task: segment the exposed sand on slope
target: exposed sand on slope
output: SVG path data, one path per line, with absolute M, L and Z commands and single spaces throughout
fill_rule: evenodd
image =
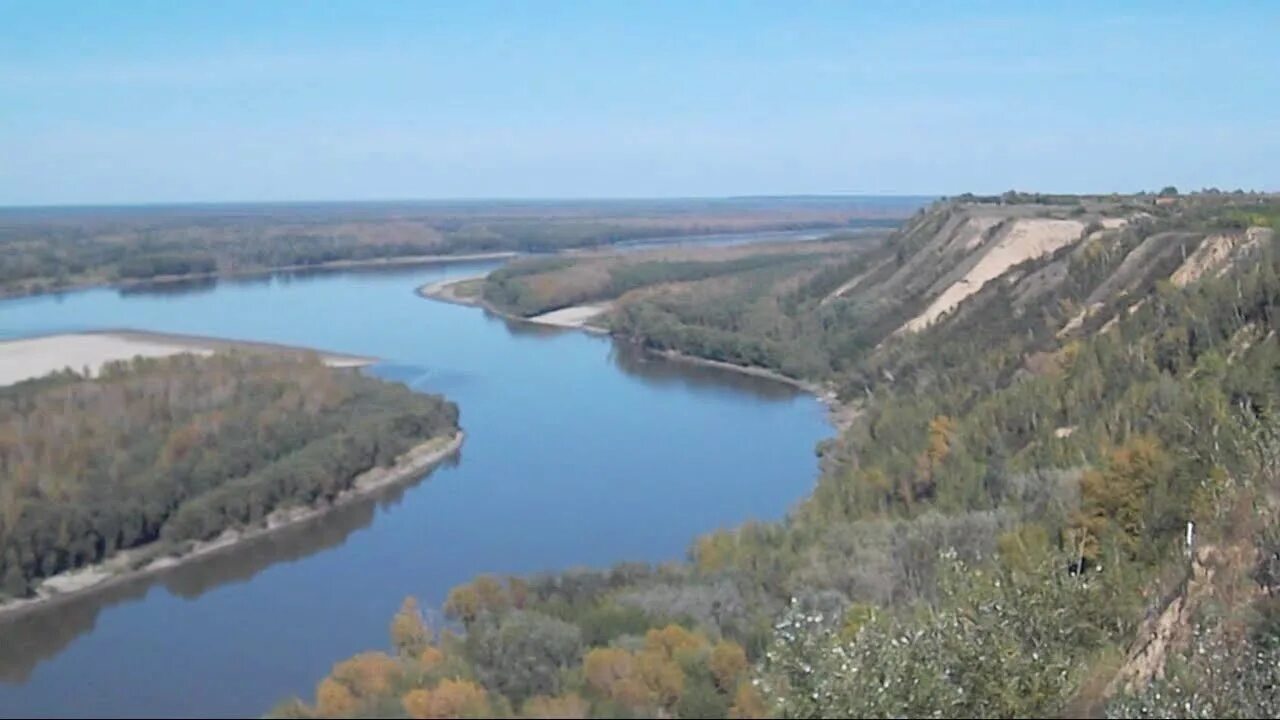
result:
M 1016 220 L 999 242 L 989 249 L 963 277 L 945 290 L 919 315 L 904 325 L 901 331 L 915 332 L 925 328 L 990 282 L 1020 263 L 1049 254 L 1078 240 L 1084 227 L 1080 221 L 1032 218 Z
M 1243 234 L 1221 234 L 1208 237 L 1200 245 L 1171 276 L 1171 282 L 1178 287 L 1183 287 L 1207 275 L 1219 275 L 1229 267 L 1233 258 L 1266 241 L 1270 232 L 1267 228 L 1251 227 Z
M 561 327 L 570 327 L 577 328 L 585 326 L 590 320 L 608 311 L 612 307 L 612 303 L 605 302 L 603 303 L 586 304 L 563 308 L 528 318 L 530 322 Z
M 186 353 L 208 355 L 220 349 L 238 347 L 268 351 L 297 351 L 301 349 L 253 343 L 240 343 L 215 339 L 132 332 L 111 332 L 55 335 L 6 341 L 0 341 L 0 387 L 68 368 L 81 372 L 86 368 L 95 376 L 106 363 L 140 357 L 154 358 Z M 321 354 L 326 364 L 337 367 L 355 367 L 372 363 L 370 358 Z

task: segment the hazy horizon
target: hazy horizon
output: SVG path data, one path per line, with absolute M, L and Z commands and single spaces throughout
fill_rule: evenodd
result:
M 588 200 L 819 196 L 932 196 L 1017 190 L 1071 193 L 1135 192 L 1163 187 L 1277 190 L 1280 130 L 1272 121 L 1280 50 L 1271 37 L 1280 9 L 1250 4 L 1084 3 L 1058 9 L 1006 2 L 922 10 L 895 3 L 773 3 L 529 4 L 224 3 L 209 5 L 138 2 L 124 12 L 110 3 L 0 1 L 0 15 L 11 39 L 0 50 L 0 207 L 499 200 Z

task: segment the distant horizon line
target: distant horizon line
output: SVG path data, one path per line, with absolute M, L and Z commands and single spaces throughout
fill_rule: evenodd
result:
M 161 208 L 216 208 L 221 207 L 359 205 L 525 203 L 532 204 L 706 202 L 775 200 L 933 200 L 971 195 L 979 197 L 999 196 L 1010 190 L 995 192 L 968 191 L 944 193 L 800 193 L 663 196 L 487 196 L 371 198 L 353 199 L 220 200 L 183 200 L 104 202 L 75 202 L 0 204 L 0 212 L 28 210 L 154 209 Z M 1075 192 L 1014 189 L 1017 193 L 1032 195 L 1098 197 L 1116 195 L 1157 194 L 1158 189 Z M 1180 194 L 1192 194 L 1212 190 L 1227 194 L 1236 193 L 1274 195 L 1276 190 L 1233 188 L 1229 189 L 1205 188 L 1180 190 Z
M 8 204 L 0 204 L 0 210 L 140 208 L 216 207 L 225 206 L 281 206 L 355 204 L 376 205 L 380 204 L 515 203 L 584 203 L 639 202 L 722 201 L 755 200 L 823 200 L 888 199 L 915 200 L 957 196 L 959 194 L 917 193 L 800 193 L 794 194 L 704 195 L 672 196 L 559 196 L 493 196 L 425 197 L 337 199 L 243 200 L 193 200 L 106 202 L 75 202 Z

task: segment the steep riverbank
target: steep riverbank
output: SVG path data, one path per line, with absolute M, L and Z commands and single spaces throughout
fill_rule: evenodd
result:
M 466 434 L 460 430 L 450 438 L 436 437 L 421 443 L 400 456 L 392 467 L 373 467 L 357 476 L 350 488 L 339 493 L 332 501 L 317 505 L 280 508 L 270 513 L 258 525 L 226 531 L 213 540 L 192 543 L 181 549 L 162 547 L 155 543 L 119 552 L 103 562 L 55 575 L 45 579 L 37 588 L 35 597 L 0 603 L 0 621 L 38 610 L 130 580 L 161 572 L 209 555 L 234 549 L 238 545 L 278 530 L 319 518 L 335 509 L 387 487 L 410 480 L 426 472 L 459 450 Z

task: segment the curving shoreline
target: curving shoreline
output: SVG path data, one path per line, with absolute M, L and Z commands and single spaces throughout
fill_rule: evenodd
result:
M 454 304 L 481 308 L 494 315 L 510 321 L 537 326 L 576 330 L 599 335 L 610 335 L 609 329 L 590 324 L 590 319 L 604 312 L 603 307 L 588 317 L 568 320 L 554 314 L 563 313 L 564 309 L 553 311 L 532 317 L 524 317 L 501 310 L 483 299 L 458 295 L 453 286 L 485 277 L 486 273 L 461 277 L 457 277 L 426 284 L 418 287 L 415 292 L 422 298 Z
M 104 288 L 125 290 L 150 286 L 156 286 L 195 281 L 260 277 L 281 273 L 312 271 L 330 271 L 357 270 L 371 268 L 447 264 L 509 259 L 521 254 L 514 251 L 493 252 L 450 255 L 415 255 L 357 260 L 338 260 L 306 265 L 291 265 L 175 275 L 167 275 L 133 279 L 88 279 L 58 287 L 16 288 L 0 289 L 0 299 L 12 299 L 36 297 Z
M 431 438 L 403 453 L 391 467 L 374 467 L 355 477 L 351 487 L 339 493 L 332 501 L 316 505 L 287 507 L 274 510 L 256 526 L 227 530 L 213 540 L 188 543 L 185 549 L 176 553 L 164 551 L 153 543 L 117 552 L 102 562 L 68 571 L 44 579 L 36 589 L 36 597 L 0 602 L 0 623 L 129 581 L 159 573 L 204 557 L 232 550 L 244 543 L 281 529 L 310 521 L 385 488 L 420 477 L 457 452 L 463 444 L 465 434 L 460 428 L 453 436 Z
M 415 291 L 419 297 L 458 305 L 477 307 L 508 320 L 541 326 L 580 330 L 592 334 L 609 336 L 620 342 L 631 342 L 648 354 L 668 360 L 718 369 L 770 380 L 788 385 L 812 395 L 826 407 L 828 420 L 839 436 L 859 417 L 860 409 L 857 405 L 840 401 L 835 388 L 830 385 L 791 377 L 767 368 L 744 366 L 700 357 L 673 350 L 658 350 L 645 347 L 631 339 L 613 335 L 607 328 L 581 322 L 575 324 L 541 321 L 538 316 L 531 318 L 514 315 L 496 308 L 483 299 L 457 295 L 454 285 L 485 277 L 486 273 L 447 279 L 419 286 Z

